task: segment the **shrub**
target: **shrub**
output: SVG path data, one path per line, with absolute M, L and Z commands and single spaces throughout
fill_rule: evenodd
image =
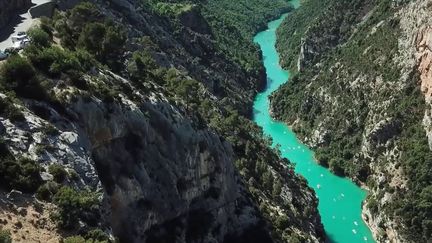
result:
M 1 158 L 0 165 L 0 181 L 1 185 L 5 187 L 9 190 L 14 189 L 20 190 L 24 192 L 35 192 L 42 183 L 42 180 L 40 174 L 40 168 L 36 162 L 27 158 L 23 158 L 16 160 L 10 155 Z
M 1 68 L 0 72 L 1 76 L 0 79 L 0 83 L 7 89 L 15 91 L 19 95 L 26 98 L 31 98 L 41 100 L 46 99 L 47 95 L 46 91 L 42 87 L 39 81 L 36 76 L 36 72 L 33 66 L 27 59 L 22 57 L 18 55 L 13 55 L 5 62 Z
M 52 176 L 53 174 L 54 179 L 57 183 L 61 183 L 67 178 L 68 174 L 64 167 L 58 164 L 53 164 L 49 166 L 48 171 Z
M 109 238 L 107 234 L 100 229 L 93 229 L 95 230 L 91 230 L 84 235 L 84 237 L 80 235 L 72 236 L 66 238 L 61 242 L 66 243 L 105 243 L 112 242 Z
M 51 182 L 48 182 L 39 187 L 36 193 L 36 197 L 40 200 L 42 200 L 50 202 L 55 194 L 56 194 L 59 188 L 59 185 L 55 182 L 49 181 Z
M 78 46 L 83 48 L 93 55 L 101 62 L 106 64 L 115 70 L 119 70 L 122 64 L 120 62 L 119 58 L 122 54 L 124 45 L 126 41 L 126 35 L 124 31 L 115 26 L 96 22 L 97 23 L 88 23 L 80 34 L 78 41 Z
M 60 134 L 59 130 L 54 126 L 49 124 L 49 125 L 43 127 L 42 130 L 43 133 L 50 136 L 56 136 Z
M 4 87 L 8 88 L 13 90 L 27 85 L 34 79 L 36 73 L 33 67 L 30 62 L 26 59 L 18 55 L 13 55 L 4 63 L 1 69 L 1 73 L 2 77 L 1 80 Z
M 30 47 L 26 50 L 26 54 L 29 58 L 35 67 L 36 67 L 45 73 L 54 77 L 67 72 L 71 70 L 82 70 L 79 59 L 75 56 L 73 52 L 66 50 L 60 48 L 55 46 L 50 47 L 41 49 L 36 47 Z
M 86 240 L 81 236 L 72 236 L 68 237 L 64 239 L 63 238 L 63 243 L 86 243 Z
M 29 30 L 28 35 L 30 38 L 32 43 L 37 46 L 40 47 L 49 47 L 51 44 L 51 37 L 49 33 L 38 27 L 36 27 Z
M 335 174 L 339 176 L 343 176 L 345 175 L 344 166 L 344 161 L 342 159 L 338 158 L 334 158 L 330 160 L 329 165 L 331 171 L 335 173 Z
M 79 179 L 79 175 L 78 174 L 75 170 L 71 169 L 68 174 L 69 174 L 69 179 L 73 180 L 77 180 Z
M 52 19 L 44 16 L 40 18 L 40 29 L 47 33 L 50 37 L 51 40 L 53 36 L 53 24 Z
M 290 222 L 289 218 L 285 215 L 283 215 L 278 217 L 277 218 L 275 224 L 277 228 L 281 229 L 285 229 L 289 227 L 290 223 Z
M 96 194 L 92 192 L 86 191 L 78 191 L 66 186 L 62 186 L 56 194 L 53 199 L 54 203 L 58 205 L 58 211 L 53 217 L 60 227 L 64 229 L 71 229 L 76 228 L 80 219 L 85 222 L 96 221 L 100 217 L 99 212 L 99 200 Z
M 0 230 L 0 243 L 12 243 L 11 233 L 9 231 L 5 230 Z
M 110 240 L 108 236 L 105 232 L 100 229 L 93 229 L 95 230 L 90 230 L 85 236 L 86 239 L 92 239 L 93 241 L 104 242 L 109 242 Z
M 6 98 L 7 99 L 0 98 L 0 115 L 1 115 L 6 118 L 10 118 L 9 119 L 12 123 L 17 122 L 25 121 L 25 118 L 23 114 L 13 103 L 10 99 Z
M 106 32 L 106 27 L 101 23 L 88 23 L 83 30 L 80 35 L 78 42 L 78 46 L 82 47 L 91 53 L 97 56 L 101 55 L 103 38 L 105 36 Z

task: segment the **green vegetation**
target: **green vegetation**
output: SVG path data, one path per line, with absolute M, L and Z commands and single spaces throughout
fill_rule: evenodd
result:
M 20 97 L 29 98 L 36 93 L 39 99 L 57 104 L 56 108 L 65 108 L 62 100 L 50 92 L 52 88 L 69 85 L 77 87 L 85 99 L 95 95 L 106 103 L 115 103 L 119 93 L 126 94 L 128 98 L 142 103 L 142 97 L 135 95 L 136 90 L 145 95 L 149 90 L 156 89 L 190 118 L 198 129 L 213 129 L 233 145 L 237 167 L 257 204 L 266 198 L 260 205 L 267 222 L 279 222 L 273 232 L 275 238 L 296 237 L 297 233 L 286 226 L 299 224 L 301 219 L 287 218 L 291 205 L 284 205 L 281 195 L 283 187 L 292 180 L 296 180 L 299 184 L 289 185 L 294 190 L 301 190 L 307 186 L 305 180 L 297 180 L 293 173 L 283 165 L 289 162 L 281 159 L 277 151 L 270 148 L 271 139 L 262 139 L 263 133 L 259 127 L 235 110 L 228 100 L 218 100 L 210 96 L 204 85 L 190 76 L 187 71 L 159 66 L 154 57 L 158 47 L 148 38 L 139 39 L 138 43 L 143 44 L 143 48 L 133 50 L 130 56 L 124 55 L 127 37 L 122 28 L 105 17 L 93 4 L 84 2 L 69 11 L 57 14 L 52 21 L 44 20 L 42 26 L 31 31 L 32 44 L 24 50 L 23 56 L 13 56 L 2 66 L 1 85 L 6 91 L 14 92 Z M 218 56 L 224 55 L 240 65 L 252 74 L 259 72 L 261 65 L 258 49 L 251 41 L 253 34 L 270 19 L 289 9 L 288 3 L 283 0 L 262 2 L 258 0 L 224 1 L 211 0 L 207 2 L 195 1 L 153 1 L 159 9 L 158 14 L 167 15 L 170 20 L 190 11 L 198 11 L 207 20 L 219 51 Z M 67 177 L 67 173 L 60 165 L 52 165 L 47 169 L 54 177 L 55 182 L 51 181 L 42 185 L 39 174 L 34 162 L 14 160 L 7 155 L 4 160 L 11 160 L 18 168 L 25 167 L 12 174 L 14 178 L 2 177 L 2 181 L 17 178 L 24 178 L 27 186 L 32 185 L 32 192 L 38 189 L 36 195 L 39 199 L 54 202 L 58 207 L 58 212 L 54 214 L 53 218 L 63 230 L 73 230 L 78 228 L 80 220 L 91 228 L 95 228 L 100 217 L 98 195 L 92 192 L 82 191 L 61 185 Z M 100 232 L 95 231 L 64 239 L 64 242 L 103 242 L 107 240 L 101 236 Z M 122 75 L 129 76 L 135 90 L 124 84 L 109 81 L 109 75 L 98 75 L 105 70 L 113 71 Z M 5 103 L 0 111 L 6 114 L 13 114 L 13 107 Z M 58 130 L 51 126 L 45 128 L 46 135 L 58 135 Z M 271 204 L 277 202 L 282 208 L 282 214 L 276 214 Z M 54 45 L 51 40 L 53 35 L 61 40 L 62 47 Z M 303 209 L 308 213 L 315 208 L 313 204 Z M 302 198 L 293 198 L 293 205 L 301 203 Z M 217 198 L 217 188 L 208 194 Z M 10 185 L 15 188 L 17 183 L 15 182 Z M 277 171 L 287 171 L 284 175 Z M 194 234 L 193 229 L 189 233 Z
M 9 231 L 5 230 L 0 230 L 0 243 L 12 243 L 11 233 Z
M 98 195 L 92 192 L 86 191 L 78 191 L 66 186 L 62 186 L 55 195 L 53 199 L 54 202 L 59 208 L 57 213 L 53 215 L 53 219 L 57 222 L 60 227 L 64 229 L 73 229 L 78 227 L 79 220 L 82 220 L 88 223 L 93 223 L 97 222 L 100 216 L 99 213 L 99 203 Z
M 62 240 L 63 243 L 88 243 L 85 241 L 87 240 L 83 238 L 85 237 L 79 236 L 72 236 L 68 237 Z
M 287 1 L 281 0 L 270 1 L 248 0 L 240 0 L 236 1 L 226 0 L 210 0 L 205 2 L 198 0 L 153 0 L 147 4 L 159 14 L 174 17 L 194 9 L 200 12 L 210 26 L 211 31 L 214 36 L 219 53 L 225 55 L 235 63 L 239 64 L 246 70 L 251 73 L 257 73 L 262 68 L 259 49 L 252 41 L 253 35 L 271 19 L 277 17 L 291 9 L 290 5 Z
M 345 175 L 368 184 L 370 188 L 378 191 L 377 195 L 370 195 L 366 202 L 372 213 L 383 212 L 398 224 L 398 228 L 405 238 L 415 242 L 425 242 L 432 237 L 432 199 L 431 195 L 432 167 L 432 156 L 422 123 L 425 107 L 425 103 L 418 84 L 419 77 L 414 73 L 402 89 L 394 88 L 400 85 L 401 68 L 394 61 L 398 51 L 398 40 L 400 31 L 398 19 L 393 17 L 392 0 L 376 2 L 374 11 L 367 20 L 356 26 L 356 30 L 348 40 L 346 34 L 339 36 L 338 41 L 344 44 L 336 48 L 323 49 L 312 63 L 320 61 L 320 68 L 308 68 L 296 74 L 272 96 L 273 109 L 278 118 L 291 124 L 295 121 L 300 121 L 293 127 L 302 137 L 309 136 L 319 127 L 327 132 L 324 141 L 316 150 L 316 158 L 322 165 L 327 166 L 335 173 L 341 176 Z M 297 59 L 300 40 L 309 25 L 322 30 L 318 33 L 309 30 L 305 35 L 316 43 L 320 44 L 325 33 L 349 29 L 358 20 L 355 14 L 348 13 L 340 14 L 346 19 L 335 22 L 329 16 L 339 16 L 339 12 L 350 12 L 352 2 L 340 1 L 338 3 L 312 0 L 303 5 L 303 11 L 290 16 L 279 31 L 279 35 L 284 38 L 279 44 L 284 60 L 285 67 L 293 68 Z M 371 172 L 370 159 L 361 157 L 360 147 L 364 138 L 365 126 L 373 114 L 379 112 L 392 119 L 383 133 L 366 139 L 373 143 L 375 160 L 373 167 L 384 168 L 390 166 L 384 153 L 386 146 L 397 147 L 401 154 L 397 161 L 407 179 L 407 188 L 392 187 L 388 185 L 378 185 L 368 178 Z M 356 13 L 366 14 L 371 4 L 365 1 L 362 5 L 355 7 Z M 309 11 L 306 7 L 311 7 L 310 12 L 325 9 L 313 19 L 304 14 Z M 381 201 L 386 192 L 394 194 L 393 199 L 383 205 Z M 292 38 L 284 37 L 291 35 L 297 30 L 293 21 L 302 22 L 298 30 L 299 35 L 294 34 Z M 378 81 L 383 83 L 380 87 L 369 87 Z M 376 104 L 382 104 L 379 111 L 376 110 Z M 386 179 L 394 176 L 385 174 Z M 345 7 L 338 5 L 345 2 Z
M 25 53 L 31 61 L 33 65 L 43 72 L 51 77 L 59 77 L 63 73 L 68 73 L 76 71 L 84 71 L 86 66 L 90 66 L 84 60 L 80 60 L 81 52 L 73 52 L 54 46 L 41 49 L 35 46 L 31 46 L 27 48 Z
M 12 123 L 25 121 L 25 118 L 23 114 L 20 110 L 21 109 L 17 108 L 12 99 L 11 99 L 7 97 L 5 98 L 0 98 L 0 116 L 2 116 L 9 119 Z
M 174 17 L 178 16 L 183 13 L 191 11 L 192 9 L 195 5 L 187 3 L 178 3 L 164 2 L 152 1 L 152 9 L 158 14 L 164 16 L 169 16 Z
M 109 238 L 106 233 L 99 229 L 95 229 L 90 231 L 86 234 L 83 236 L 79 235 L 73 236 L 68 237 L 62 240 L 63 243 L 105 243 L 114 242 L 109 239 Z
M 53 197 L 58 191 L 60 186 L 56 182 L 48 181 L 37 189 L 36 193 L 36 197 L 40 200 L 51 202 Z
M 104 17 L 99 11 L 97 7 L 88 2 L 83 2 L 71 10 L 66 12 L 63 14 L 57 14 L 54 20 L 54 28 L 57 32 L 63 46 L 71 50 L 82 49 L 94 55 L 95 58 L 100 62 L 107 65 L 115 71 L 120 71 L 123 67 L 121 55 L 122 57 L 127 38 L 126 33 L 118 26 Z
M 294 70 L 297 64 L 297 60 L 300 50 L 301 39 L 305 34 L 309 26 L 316 22 L 318 22 L 324 14 L 323 10 L 332 0 L 306 0 L 302 2 L 302 7 L 295 10 L 286 17 L 280 26 L 277 31 L 277 49 L 281 59 L 281 63 L 283 67 L 290 70 Z M 335 14 L 331 16 L 340 16 Z
M 272 166 L 277 172 L 282 164 L 289 164 L 289 162 L 281 159 L 277 150 L 270 149 L 271 139 L 262 139 L 263 133 L 261 129 L 254 123 L 245 117 L 239 114 L 235 109 L 228 105 L 223 105 L 207 96 L 204 86 L 197 81 L 189 77 L 184 73 L 174 68 L 166 69 L 152 69 L 153 65 L 143 65 L 142 56 L 142 52 L 135 55 L 135 63 L 131 63 L 131 70 L 142 75 L 133 75 L 135 83 L 139 84 L 143 82 L 147 79 L 152 78 L 159 84 L 163 86 L 168 91 L 166 95 L 184 106 L 187 113 L 199 128 L 204 128 L 209 127 L 215 130 L 223 137 L 232 144 L 236 158 L 236 166 L 252 194 L 254 199 L 258 201 L 263 195 L 271 201 L 281 202 L 282 186 L 286 185 L 287 181 L 293 179 L 293 175 L 283 175 L 276 173 L 273 175 L 270 170 Z M 262 202 L 261 207 L 262 211 L 267 219 L 271 222 L 276 222 L 281 215 L 273 213 L 271 208 L 266 202 Z M 297 234 L 287 229 L 286 224 L 293 225 L 292 220 L 275 227 L 274 237 L 280 238 L 284 235 Z M 305 180 L 295 186 L 306 186 Z M 313 210 L 312 204 L 309 208 L 303 209 L 307 211 Z M 298 204 L 301 199 L 297 198 L 293 200 Z M 148 63 L 153 63 L 149 57 Z
M 308 43 L 313 41 L 313 50 L 314 54 L 310 55 L 306 54 L 308 59 L 308 65 L 312 65 L 316 63 L 321 56 L 320 54 L 330 50 L 338 44 L 346 41 L 354 30 L 354 24 L 360 22 L 363 15 L 373 7 L 373 0 L 368 0 L 364 1 L 360 0 L 342 0 L 338 1 L 324 0 L 307 0 L 302 3 L 302 7 L 296 10 L 285 19 L 278 30 L 278 38 L 277 49 L 280 54 L 282 66 L 287 69 L 292 70 L 297 70 L 297 64 L 302 38 Z
M 36 76 L 36 72 L 34 68 L 28 60 L 18 55 L 14 55 L 9 57 L 5 63 L 0 67 L 0 86 L 8 90 L 12 90 L 18 95 L 27 98 L 39 99 L 43 99 L 46 97 L 46 93 L 43 89 L 40 84 L 40 80 Z
M 48 171 L 52 176 L 53 174 L 54 179 L 57 183 L 61 183 L 67 178 L 68 174 L 67 172 L 62 165 L 57 164 L 53 164 L 48 167 Z
M 391 61 L 397 52 L 397 35 L 399 31 L 398 26 L 392 21 L 385 22 L 374 34 L 368 35 L 370 28 L 389 16 L 385 11 L 387 2 L 382 2 L 379 9 L 367 22 L 360 26 L 354 36 L 342 48 L 338 48 L 324 52 L 321 61 L 322 68 L 318 70 L 311 68 L 294 75 L 291 80 L 272 95 L 272 106 L 279 119 L 292 123 L 300 117 L 302 125 L 294 127 L 300 136 L 308 136 L 326 117 L 330 116 L 334 122 L 326 124 L 326 129 L 332 132 L 326 136 L 325 144 L 316 149 L 316 159 L 324 166 L 330 167 L 332 171 L 339 175 L 345 175 L 365 181 L 364 173 L 370 171 L 364 159 L 361 163 L 354 164 L 350 162 L 359 151 L 366 117 L 369 111 L 366 98 L 372 91 L 368 89 L 362 90 L 354 90 L 350 87 L 343 84 L 344 80 L 364 72 L 370 77 L 383 76 L 383 82 L 390 83 L 399 75 L 399 70 Z M 318 90 L 324 86 L 331 96 L 336 98 L 337 104 L 344 104 L 334 111 L 334 105 L 326 105 L 322 98 L 314 94 L 313 90 Z M 339 67 L 343 67 L 343 71 L 337 72 L 331 70 L 335 62 L 339 62 Z M 381 101 L 386 98 L 372 97 Z M 369 50 L 366 56 L 362 53 L 367 49 Z M 352 106 L 354 109 L 345 109 Z M 379 58 L 383 61 L 378 62 Z M 313 78 L 314 82 L 310 83 Z
M 33 192 L 41 185 L 42 181 L 40 174 L 40 168 L 38 164 L 34 161 L 27 158 L 21 158 L 17 159 L 11 154 L 4 141 L 0 138 L 0 184 L 2 188 L 8 190 L 15 189 L 20 190 L 24 192 Z
M 402 232 L 411 239 L 417 242 L 427 241 L 432 238 L 432 170 L 432 156 L 422 123 L 425 107 L 424 98 L 417 83 L 417 79 L 413 79 L 411 84 L 400 98 L 400 102 L 395 104 L 394 110 L 403 122 L 404 127 L 398 139 L 398 144 L 402 153 L 400 160 L 405 175 L 408 179 L 408 191 L 396 190 L 396 200 L 390 204 L 386 210 L 390 213 L 394 213 L 396 219 L 400 221 L 407 228 L 401 228 Z
M 261 69 L 260 53 L 258 47 L 252 43 L 253 35 L 262 27 L 266 25 L 269 19 L 279 17 L 282 13 L 290 10 L 291 8 L 288 2 L 279 0 L 272 1 L 244 0 L 235 1 L 227 0 L 220 1 L 212 0 L 208 0 L 203 9 L 203 14 L 210 25 L 215 36 L 219 50 L 240 65 L 250 72 L 256 72 Z
M 32 160 L 25 158 L 21 158 L 17 160 L 11 155 L 8 155 L 0 157 L 0 182 L 2 187 L 7 190 L 16 189 L 25 192 L 34 192 L 41 185 L 42 181 L 40 174 L 40 169 L 36 162 Z
M 42 29 L 37 27 L 38 28 L 33 28 L 28 31 L 28 35 L 31 40 L 31 42 L 35 45 L 39 47 L 46 47 L 50 46 L 52 41 L 52 37 L 51 34 Z

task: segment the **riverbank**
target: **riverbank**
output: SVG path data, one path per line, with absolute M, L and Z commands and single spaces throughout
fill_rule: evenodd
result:
M 255 42 L 259 44 L 263 53 L 264 64 L 266 68 L 267 78 L 268 82 L 266 90 L 257 95 L 254 105 L 254 121 L 263 128 L 264 132 L 272 138 L 274 146 L 279 145 L 282 156 L 290 160 L 295 166 L 296 172 L 304 176 L 308 182 L 309 186 L 313 188 L 317 194 L 319 199 L 319 209 L 321 216 L 329 242 L 372 242 L 374 241 L 370 231 L 363 221 L 361 215 L 362 202 L 366 196 L 366 192 L 350 181 L 336 176 L 332 174 L 327 170 L 316 163 L 313 157 L 313 152 L 298 140 L 295 134 L 286 125 L 271 118 L 269 111 L 269 103 L 268 96 L 281 85 L 288 81 L 290 74 L 279 66 L 279 57 L 275 48 L 276 38 L 276 30 L 286 15 L 278 19 L 269 23 L 269 29 L 256 35 Z

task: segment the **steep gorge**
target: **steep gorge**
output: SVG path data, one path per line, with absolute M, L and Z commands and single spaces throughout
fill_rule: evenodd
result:
M 297 238 L 309 242 L 323 242 L 324 235 L 317 208 L 317 199 L 304 180 L 293 172 L 289 162 L 268 146 L 271 142 L 262 138 L 262 131 L 247 118 L 251 111 L 253 97 L 265 81 L 257 47 L 252 44 L 252 35 L 269 20 L 290 9 L 285 1 L 209 1 L 207 5 L 198 1 L 159 1 L 113 0 L 79 4 L 71 10 L 57 12 L 53 19 L 43 19 L 41 27 L 30 33 L 33 43 L 19 55 L 14 55 L 1 65 L 0 94 L 0 170 L 3 186 L 0 216 L 3 230 L 10 230 L 14 241 L 34 242 L 43 239 L 33 231 L 51 231 L 50 240 L 57 241 L 71 235 L 67 240 L 97 240 L 111 242 L 115 237 L 122 242 L 286 242 Z M 225 21 L 221 9 L 238 13 L 237 20 Z M 38 219 L 36 224 L 28 214 L 32 206 L 40 210 L 32 215 Z M 56 223 L 56 230 L 43 226 L 44 221 Z M 231 54 L 223 48 L 229 45 L 237 47 Z M 230 31 L 229 38 L 221 39 L 225 31 Z M 12 189 L 23 191 L 19 192 L 7 193 Z
M 298 71 L 291 81 L 272 95 L 272 111 L 275 117 L 289 123 L 305 142 L 316 150 L 316 160 L 340 176 L 348 176 L 371 191 L 364 205 L 364 215 L 377 240 L 381 242 L 427 242 L 431 237 L 430 193 L 432 160 L 430 132 L 430 86 L 429 19 L 431 2 L 426 1 L 317 1 L 310 0 L 296 13 L 288 17 L 279 31 L 279 47 L 285 67 Z M 298 28 L 290 23 L 303 21 L 304 25 Z M 315 11 L 316 15 L 306 18 L 307 11 Z M 291 38 L 289 33 L 296 32 L 297 37 Z

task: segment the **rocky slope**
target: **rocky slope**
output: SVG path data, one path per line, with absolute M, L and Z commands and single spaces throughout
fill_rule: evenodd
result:
M 40 29 L 31 33 L 33 43 L 19 56 L 12 57 L 1 66 L 0 134 L 0 172 L 3 190 L 1 219 L 2 229 L 11 230 L 13 241 L 34 242 L 48 238 L 68 237 L 67 242 L 79 242 L 84 239 L 110 241 L 115 237 L 122 242 L 285 242 L 295 240 L 318 242 L 324 238 L 315 196 L 304 180 L 295 174 L 287 161 L 281 158 L 262 137 L 262 133 L 253 123 L 243 116 L 249 113 L 249 104 L 260 85 L 262 72 L 249 71 L 228 54 L 223 53 L 214 37 L 214 27 L 199 10 L 204 6 L 171 5 L 179 14 L 174 16 L 161 14 L 159 10 L 144 8 L 141 1 L 127 1 L 113 0 L 82 4 L 69 11 L 58 13 L 52 21 L 44 20 Z M 12 188 L 25 192 L 19 204 L 6 194 Z M 23 232 L 31 232 L 41 226 L 43 220 L 54 221 L 38 234 L 29 234 L 23 239 Z M 52 31 L 58 43 L 46 42 Z M 270 8 L 267 18 L 272 16 Z M 52 229 L 54 222 L 58 230 Z
M 31 0 L 21 0 L 13 1 L 3 0 L 1 1 L 0 2 L 0 28 L 4 27 L 10 22 L 12 18 L 14 18 L 18 16 L 18 12 L 24 11 L 30 7 L 31 5 Z
M 428 195 L 431 187 L 431 148 L 430 72 L 429 27 L 430 1 L 362 1 L 357 4 L 340 1 L 341 5 L 329 3 L 319 11 L 315 19 L 308 21 L 302 32 L 303 40 L 287 39 L 279 42 L 279 49 L 286 54 L 285 67 L 294 69 L 296 61 L 303 64 L 290 83 L 284 86 L 272 96 L 272 111 L 275 116 L 293 126 L 307 144 L 315 148 L 318 162 L 340 175 L 349 176 L 355 181 L 367 187 L 371 192 L 364 205 L 365 220 L 373 230 L 375 238 L 381 242 L 425 242 L 431 238 L 430 224 L 432 217 L 430 211 L 431 199 Z M 297 46 L 295 50 L 284 51 L 284 44 L 293 41 L 290 46 Z M 287 23 L 279 31 L 281 36 L 292 27 Z M 344 21 L 332 21 L 334 15 L 342 16 Z M 342 36 L 334 36 L 342 28 L 347 29 Z M 317 7 L 318 3 L 309 0 L 309 5 Z M 319 32 L 309 30 L 327 28 Z M 341 9 L 347 10 L 344 14 L 340 14 Z

